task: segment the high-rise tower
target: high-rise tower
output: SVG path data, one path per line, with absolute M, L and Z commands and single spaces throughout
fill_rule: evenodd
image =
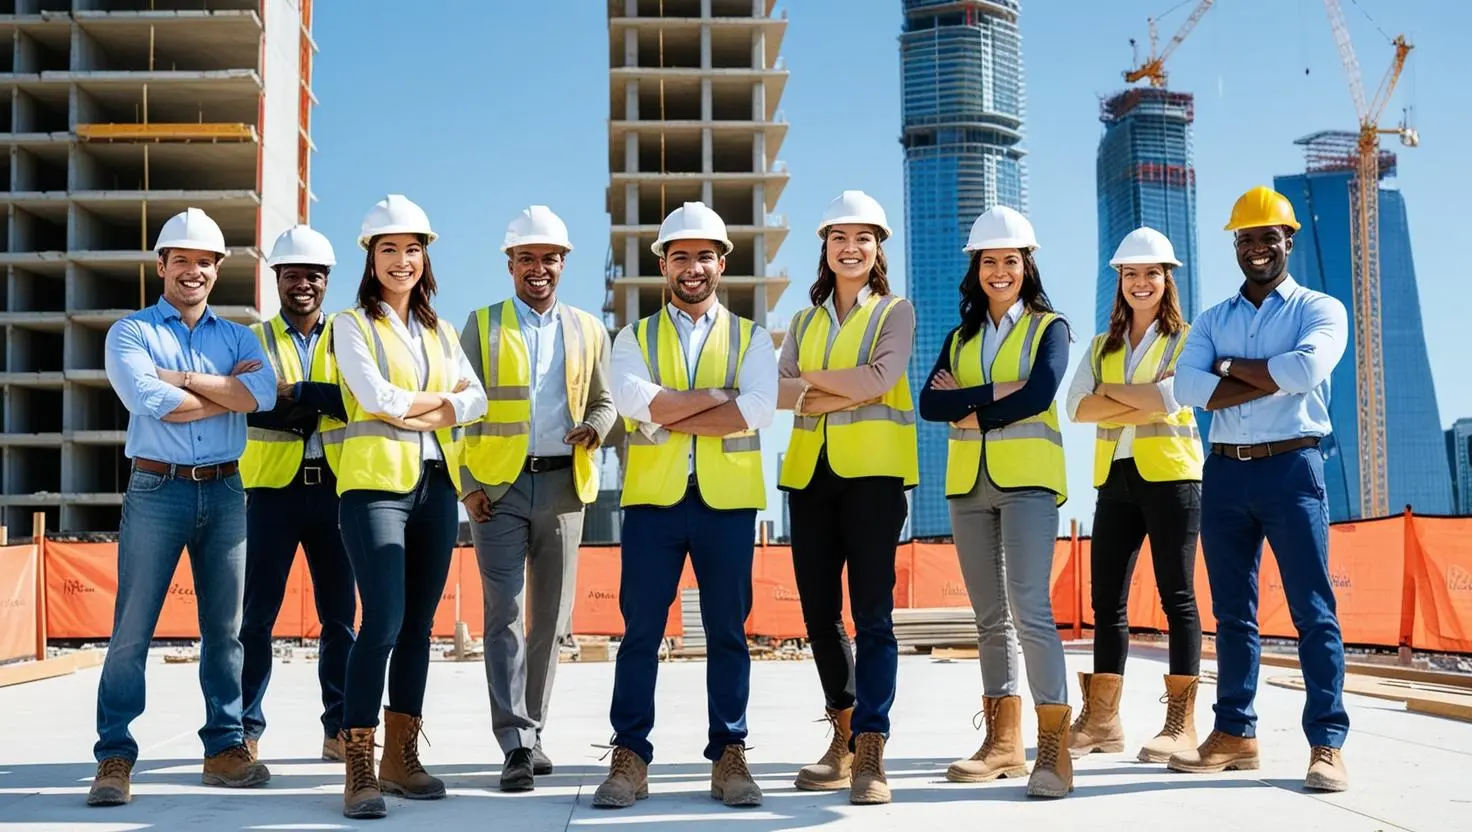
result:
M 903 30 L 900 37 L 903 133 L 900 140 L 905 149 L 905 233 L 908 295 L 919 311 L 914 351 L 909 370 L 917 397 L 948 332 L 959 323 L 958 286 L 969 264 L 963 249 L 972 221 L 987 209 L 999 203 L 1026 212 L 1026 175 L 1022 144 L 1025 101 L 1019 20 L 1021 0 L 903 0 Z M 944 490 L 947 443 L 946 425 L 922 422 L 918 426 L 920 482 L 912 497 L 911 532 L 916 537 L 947 536 L 951 528 Z

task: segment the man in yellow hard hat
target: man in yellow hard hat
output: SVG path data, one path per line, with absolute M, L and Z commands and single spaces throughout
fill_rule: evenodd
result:
M 1257 618 L 1259 564 L 1264 538 L 1272 547 L 1299 639 L 1299 655 L 1307 690 L 1302 726 L 1312 748 L 1305 788 L 1341 792 L 1349 785 L 1341 749 L 1350 726 L 1342 695 L 1345 661 L 1327 550 L 1329 515 L 1323 468 L 1323 444 L 1330 435 L 1329 379 L 1345 350 L 1348 337 L 1347 310 L 1338 299 L 1299 285 L 1287 271 L 1298 222 L 1288 198 L 1263 186 L 1246 192 L 1234 206 L 1226 230 L 1234 232 L 1236 259 L 1245 279 L 1237 295 L 1208 309 L 1195 320 L 1175 370 L 1175 395 L 1180 402 L 1214 412 L 1203 474 L 1201 535 L 1217 626 L 1218 679 L 1215 728 L 1198 749 L 1172 755 L 1168 768 L 1189 773 L 1259 768 L 1254 700 L 1260 657 Z

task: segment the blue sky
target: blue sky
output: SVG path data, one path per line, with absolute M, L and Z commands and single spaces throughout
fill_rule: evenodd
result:
M 596 312 L 601 306 L 609 221 L 604 205 L 607 182 L 608 48 L 604 3 L 593 0 L 438 0 L 406 6 L 389 0 L 356 0 L 315 6 L 314 35 L 321 48 L 314 69 L 315 110 L 312 224 L 332 239 L 343 263 L 328 292 L 329 310 L 350 305 L 360 268 L 355 239 L 363 214 L 386 192 L 402 192 L 423 206 L 441 236 L 432 249 L 440 290 L 436 307 L 458 326 L 470 310 L 511 293 L 499 243 L 507 222 L 527 204 L 548 204 L 568 223 L 575 247 L 559 291 L 564 301 Z M 1222 0 L 1213 7 L 1167 65 L 1172 88 L 1196 93 L 1195 153 L 1203 306 L 1228 296 L 1240 280 L 1223 224 L 1238 193 L 1303 167 L 1294 139 L 1319 129 L 1353 129 L 1357 118 L 1321 0 Z M 782 321 L 802 307 L 818 246 L 812 230 L 826 202 L 845 188 L 864 189 L 884 204 L 897 231 L 886 247 L 898 291 L 904 293 L 903 158 L 899 143 L 899 0 L 783 0 L 776 9 L 790 20 L 780 51 L 791 74 L 779 106 L 791 127 L 778 155 L 793 176 L 776 209 L 793 227 L 776 260 L 794 279 L 775 312 Z M 1463 39 L 1472 26 L 1472 5 L 1450 1 L 1345 0 L 1343 6 L 1370 95 L 1393 54 L 1387 37 L 1404 32 L 1415 47 L 1384 121 L 1392 122 L 1410 105 L 1422 145 L 1408 150 L 1389 137 L 1384 145 L 1400 154 L 1396 186 L 1406 193 L 1423 318 L 1442 424 L 1472 413 L 1472 389 L 1457 357 L 1472 345 L 1466 318 L 1472 268 L 1464 254 L 1472 169 L 1468 148 L 1472 133 L 1472 56 Z M 1093 318 L 1096 250 L 1095 156 L 1099 97 L 1124 88 L 1121 73 L 1131 65 L 1130 37 L 1146 44 L 1146 18 L 1175 7 L 1177 0 L 1024 0 L 1022 20 L 1030 215 L 1040 239 L 1039 263 L 1050 295 L 1063 312 L 1086 329 Z M 1090 479 L 1092 433 L 1086 426 L 1065 427 L 1072 497 L 1061 513 L 1088 526 L 1094 502 Z M 791 416 L 782 413 L 765 436 L 769 482 L 775 481 L 775 453 L 786 445 Z M 1162 20 L 1162 46 L 1190 11 L 1188 3 Z M 768 517 L 781 507 L 773 488 Z

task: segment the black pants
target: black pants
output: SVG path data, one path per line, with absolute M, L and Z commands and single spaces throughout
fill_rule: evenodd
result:
M 791 532 L 795 576 L 807 633 L 828 707 L 840 710 L 855 707 L 851 723 L 853 734 L 871 732 L 889 735 L 889 710 L 896 695 L 897 647 L 892 620 L 896 548 L 908 511 L 901 477 L 840 478 L 831 471 L 825 456 L 820 456 L 812 479 L 806 488 L 790 492 Z M 848 587 L 857 636 L 857 665 L 842 619 L 842 582 L 845 565 L 848 570 Z
M 1104 485 L 1099 488 L 1092 537 L 1092 602 L 1095 619 L 1094 672 L 1123 674 L 1128 651 L 1128 607 L 1130 584 L 1141 545 L 1148 533 L 1156 581 L 1169 626 L 1169 662 L 1172 675 L 1198 675 L 1200 662 L 1201 624 L 1194 593 L 1194 570 L 1201 515 L 1199 481 L 1151 482 L 1142 479 L 1132 458 L 1114 461 Z

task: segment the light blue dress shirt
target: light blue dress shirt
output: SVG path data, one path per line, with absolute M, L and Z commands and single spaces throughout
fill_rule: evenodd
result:
M 562 440 L 573 427 L 567 395 L 565 349 L 561 323 L 561 305 L 558 301 L 544 314 L 538 313 L 516 296 L 512 300 L 527 349 L 530 372 L 531 431 L 528 454 L 539 457 L 569 456 L 573 449 Z
M 317 344 L 325 329 L 326 314 L 318 315 L 317 324 L 311 332 L 306 334 L 298 332 L 288 319 L 283 316 L 283 321 L 297 351 L 304 378 L 310 378 L 312 370 L 312 362 Z M 304 451 L 304 459 L 323 459 L 325 455 L 319 431 L 314 431 L 306 440 Z M 297 395 L 301 394 L 298 386 Z
M 228 376 L 239 361 L 256 360 L 262 365 L 256 371 L 237 376 L 255 398 L 258 411 L 275 407 L 277 378 L 258 338 L 246 327 L 219 317 L 208 307 L 192 331 L 183 324 L 179 311 L 162 298 L 153 306 L 134 313 L 110 326 L 105 343 L 105 371 L 114 390 L 130 414 L 125 449 L 128 458 L 145 458 L 178 465 L 205 465 L 237 460 L 245 451 L 247 430 L 245 413 L 226 413 L 189 423 L 172 423 L 161 421 L 184 401 L 185 391 L 159 379 L 157 368 Z
M 1221 379 L 1213 370 L 1219 358 L 1267 359 L 1269 373 L 1280 389 L 1277 393 L 1212 413 L 1209 442 L 1239 445 L 1255 444 L 1308 436 L 1326 437 L 1332 433 L 1329 410 L 1331 373 L 1345 352 L 1348 336 L 1347 312 L 1343 304 L 1332 296 L 1303 287 L 1288 276 L 1256 307 L 1240 293 L 1206 310 L 1193 323 L 1175 370 L 1175 396 L 1183 404 L 1204 409 Z

